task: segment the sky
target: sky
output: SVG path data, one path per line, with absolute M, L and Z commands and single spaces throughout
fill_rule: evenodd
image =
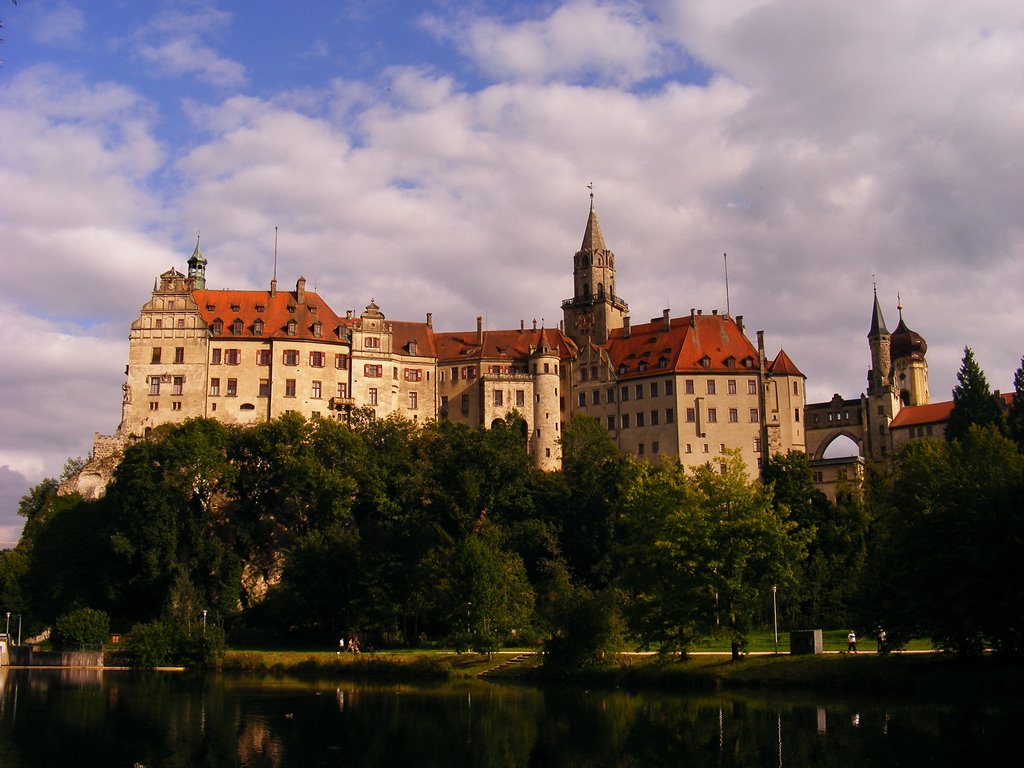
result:
M 764 329 L 770 355 L 783 347 L 807 377 L 808 398 L 857 397 L 865 388 L 873 285 L 891 331 L 902 316 L 927 341 L 932 401 L 949 399 L 965 346 L 971 346 L 994 389 L 1008 390 L 1024 351 L 1024 7 L 1018 0 L 700 0 L 503 2 L 499 0 L 219 1 L 0 0 L 0 255 L 0 348 L 8 362 L 0 371 L 0 542 L 17 539 L 17 499 L 44 476 L 58 476 L 66 458 L 88 455 L 94 432 L 111 434 L 118 425 L 128 332 L 160 271 L 184 266 L 200 235 L 210 288 L 267 288 L 273 272 L 276 227 L 279 283 L 290 287 L 301 274 L 339 314 L 376 301 L 391 319 L 422 320 L 431 311 L 437 330 L 472 330 L 478 315 L 493 329 L 561 320 L 560 301 L 572 294 L 572 255 L 580 247 L 590 203 L 589 183 L 607 244 L 617 255 L 617 291 L 630 305 L 633 323 L 697 308 L 744 314 L 748 331 Z

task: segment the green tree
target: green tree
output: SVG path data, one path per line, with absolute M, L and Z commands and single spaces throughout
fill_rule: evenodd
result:
M 962 654 L 980 653 L 987 645 L 1011 655 L 1024 651 L 1024 560 L 1020 557 L 1024 540 L 1024 519 L 1020 514 L 1020 500 L 1024 495 L 1024 455 L 992 425 L 984 428 L 974 426 L 955 442 L 913 441 L 897 455 L 892 475 L 876 490 L 881 534 L 872 559 L 866 593 L 872 620 L 877 620 L 898 643 L 913 637 L 930 637 L 940 647 Z
M 965 437 L 971 425 L 984 426 L 993 425 L 1001 430 L 1005 429 L 1003 413 L 1000 404 L 994 396 L 983 371 L 977 363 L 970 347 L 965 347 L 961 367 L 957 375 L 957 383 L 953 391 L 953 407 L 946 425 L 945 432 L 946 439 L 950 441 Z
M 58 648 L 70 650 L 79 649 L 89 646 L 103 645 L 108 639 L 110 632 L 110 626 L 109 617 L 105 612 L 89 608 L 80 608 L 57 618 L 52 635 L 53 642 Z

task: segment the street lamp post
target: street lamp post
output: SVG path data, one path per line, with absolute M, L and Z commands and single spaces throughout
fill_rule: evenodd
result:
M 203 621 L 203 630 L 204 636 L 206 632 L 207 616 L 208 611 L 209 610 L 205 609 L 202 611 Z
M 5 636 L 9 638 L 10 620 L 11 612 L 7 611 L 6 614 L 6 625 Z
M 778 631 L 777 608 L 777 585 L 772 585 L 773 605 L 773 617 L 774 633 L 775 655 L 778 655 Z
M 22 616 L 20 613 L 18 616 L 18 636 L 17 645 L 19 646 L 21 645 L 22 629 Z

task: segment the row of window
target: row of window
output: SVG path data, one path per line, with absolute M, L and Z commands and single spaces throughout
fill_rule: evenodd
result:
M 707 409 L 706 414 L 708 423 L 718 423 L 718 408 L 712 407 Z M 735 408 L 729 408 L 727 412 L 728 423 L 739 423 L 739 409 Z M 696 407 L 686 408 L 686 423 L 695 423 L 697 419 Z M 751 407 L 748 411 L 748 423 L 759 423 L 759 410 Z
M 211 365 L 241 365 L 242 350 L 235 348 L 213 348 L 211 352 Z M 281 354 L 282 365 L 293 367 L 300 365 L 300 351 L 295 349 L 284 349 Z M 326 367 L 327 359 L 327 353 L 320 351 L 309 351 L 309 367 L 322 368 Z M 261 366 L 269 366 L 272 361 L 272 349 L 258 349 L 256 353 L 256 365 Z M 348 370 L 350 362 L 349 354 L 339 353 L 334 355 L 334 368 L 341 370 Z M 159 362 L 158 356 L 159 349 L 154 349 L 154 362 Z M 178 361 L 176 353 L 176 362 L 183 362 L 183 359 Z
M 492 402 L 495 407 L 504 407 L 505 394 L 503 390 L 493 390 L 493 397 Z M 514 399 L 515 407 L 521 408 L 525 406 L 525 391 L 521 389 L 517 389 L 514 393 Z M 468 395 L 463 396 L 468 399 Z
M 174 347 L 174 364 L 183 364 L 185 356 L 185 347 Z M 162 361 L 162 347 L 153 347 L 151 355 L 151 364 L 160 364 Z
M 229 326 L 230 335 L 242 335 L 244 331 L 244 323 L 240 318 L 236 318 Z M 253 335 L 260 336 L 264 335 L 265 325 L 261 319 L 256 319 L 251 327 Z M 211 324 L 211 333 L 216 336 L 222 335 L 224 331 L 224 321 L 217 319 Z M 285 330 L 287 335 L 292 336 L 297 335 L 297 323 L 293 318 L 286 323 Z M 313 337 L 322 338 L 322 323 L 318 321 L 309 326 Z
M 633 426 L 638 427 L 653 426 L 657 426 L 661 423 L 660 411 L 656 410 L 650 410 L 648 419 L 648 414 L 644 412 L 637 412 L 633 414 L 621 414 L 621 429 L 628 429 Z M 669 424 L 675 423 L 674 409 L 668 407 L 665 411 L 664 423 Z M 616 429 L 616 417 L 610 414 L 607 418 L 607 427 L 610 432 Z

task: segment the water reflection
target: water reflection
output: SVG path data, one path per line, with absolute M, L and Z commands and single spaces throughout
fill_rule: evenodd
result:
M 381 686 L 231 678 L 101 671 L 0 669 L 0 765 L 205 766 L 632 766 L 803 766 L 972 764 L 983 753 L 988 760 L 1022 761 L 1022 738 L 1016 724 L 1023 713 L 1020 703 L 879 701 L 868 697 L 825 700 L 812 697 L 739 695 L 681 696 L 536 689 L 474 682 L 432 687 L 404 685 Z

